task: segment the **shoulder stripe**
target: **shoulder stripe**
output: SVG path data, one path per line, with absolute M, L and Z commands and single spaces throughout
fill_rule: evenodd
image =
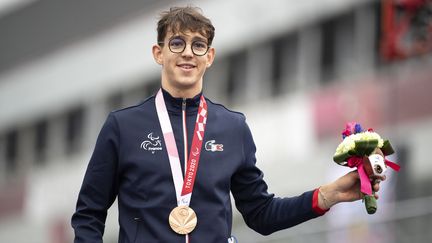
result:
M 153 95 L 149 97 L 142 101 L 141 101 L 138 103 L 134 105 L 122 108 L 121 108 L 111 111 L 111 113 L 116 113 L 122 111 L 131 109 L 136 108 L 145 104 L 151 101 L 152 100 L 154 100 L 155 96 L 156 95 Z
M 205 99 L 213 105 L 218 106 L 231 113 L 233 113 L 243 116 L 241 117 L 245 117 L 246 116 L 242 113 L 237 111 L 234 111 L 229 109 L 225 106 L 219 103 L 216 103 L 207 98 Z

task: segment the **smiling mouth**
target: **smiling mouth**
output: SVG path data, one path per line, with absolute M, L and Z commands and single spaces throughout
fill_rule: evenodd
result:
M 186 69 L 187 70 L 195 68 L 197 66 L 190 64 L 181 64 L 177 65 L 177 66 L 183 69 Z

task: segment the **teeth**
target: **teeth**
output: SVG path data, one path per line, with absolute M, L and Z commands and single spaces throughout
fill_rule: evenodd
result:
M 185 65 L 179 65 L 180 67 L 188 69 L 195 67 L 191 65 L 183 64 Z

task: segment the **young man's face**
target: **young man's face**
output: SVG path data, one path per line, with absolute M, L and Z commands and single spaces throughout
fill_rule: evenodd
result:
M 202 82 L 205 71 L 212 63 L 214 59 L 214 47 L 207 48 L 207 38 L 197 32 L 186 31 L 185 33 L 173 33 L 169 31 L 164 40 L 163 44 L 153 46 L 153 54 L 156 62 L 162 65 L 162 87 L 169 91 L 193 93 L 195 95 L 201 91 L 202 87 Z M 184 50 L 182 50 L 184 45 Z

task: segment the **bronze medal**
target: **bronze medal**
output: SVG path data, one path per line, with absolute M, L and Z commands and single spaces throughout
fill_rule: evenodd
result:
M 169 224 L 173 231 L 179 234 L 184 235 L 188 234 L 193 231 L 197 224 L 197 217 L 194 211 L 194 210 L 187 206 L 178 206 L 172 210 L 169 216 Z

